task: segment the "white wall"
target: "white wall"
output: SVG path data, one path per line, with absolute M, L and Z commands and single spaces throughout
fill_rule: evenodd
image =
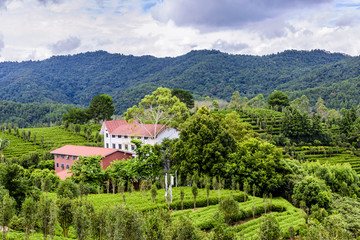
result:
M 106 128 L 106 126 L 103 132 L 104 132 L 104 148 L 114 148 L 119 149 L 119 143 L 121 146 L 121 150 L 127 151 L 131 153 L 135 153 L 132 149 L 132 145 L 134 147 L 136 146 L 130 142 L 133 139 L 137 139 L 141 140 L 144 144 L 156 145 L 154 144 L 156 143 L 160 144 L 163 140 L 165 138 L 173 139 L 179 137 L 179 131 L 173 128 L 168 128 L 159 134 L 157 138 L 152 140 L 149 136 L 146 140 L 142 135 L 141 137 L 137 136 L 126 136 L 122 135 L 119 139 L 119 135 L 113 135 L 109 134 Z M 125 148 L 126 144 L 128 147 L 128 149 Z

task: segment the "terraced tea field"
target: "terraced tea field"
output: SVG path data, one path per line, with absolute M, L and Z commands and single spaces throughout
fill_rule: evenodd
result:
M 36 152 L 41 155 L 45 152 L 47 152 L 59 147 L 69 144 L 74 145 L 96 145 L 91 138 L 89 141 L 83 134 L 76 134 L 72 132 L 65 130 L 61 127 L 49 127 L 45 128 L 35 128 L 19 129 L 20 133 L 20 136 L 14 136 L 14 130 L 11 135 L 6 132 L 0 132 L 0 139 L 6 138 L 10 141 L 9 148 L 4 149 L 4 154 L 6 158 L 16 157 L 20 157 L 28 154 L 32 152 Z M 21 136 L 21 131 L 25 131 L 28 135 L 29 130 L 31 133 L 29 141 L 25 141 Z M 94 135 L 98 132 L 97 128 L 92 129 L 93 135 Z M 34 140 L 34 135 L 35 136 L 35 143 Z

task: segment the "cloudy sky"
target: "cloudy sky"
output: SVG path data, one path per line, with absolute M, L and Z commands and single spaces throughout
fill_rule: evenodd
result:
M 308 50 L 315 49 L 323 49 L 333 52 L 340 52 L 355 56 L 360 54 L 360 0 L 355 0 L 0 0 L 0 61 L 16 61 L 45 59 L 53 55 L 75 54 L 81 52 L 100 50 L 116 53 L 139 55 L 151 55 L 159 57 L 182 55 L 192 50 L 205 49 L 217 49 L 227 53 L 261 55 L 279 52 L 288 49 Z

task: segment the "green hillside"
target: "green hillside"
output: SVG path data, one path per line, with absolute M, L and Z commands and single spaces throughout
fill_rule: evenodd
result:
M 50 102 L 72 104 L 87 106 L 94 95 L 101 94 L 108 94 L 114 98 L 116 113 L 121 113 L 129 107 L 137 103 L 145 95 L 150 93 L 159 86 L 189 90 L 193 94 L 229 100 L 233 92 L 237 90 L 241 95 L 249 98 L 261 93 L 266 96 L 283 84 L 298 79 L 314 70 L 329 66 L 345 59 L 351 61 L 351 57 L 337 53 L 330 53 L 318 50 L 308 51 L 297 51 L 291 50 L 276 54 L 264 56 L 232 55 L 216 51 L 201 50 L 203 51 L 192 51 L 185 55 L 173 58 L 157 58 L 150 56 L 135 57 L 118 54 L 110 54 L 103 51 L 84 53 L 71 56 L 57 56 L 43 61 L 7 62 L 0 64 L 0 99 L 21 102 Z

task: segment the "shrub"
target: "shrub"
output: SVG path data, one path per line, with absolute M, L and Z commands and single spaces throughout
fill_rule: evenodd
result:
M 233 198 L 227 197 L 219 204 L 219 210 L 224 216 L 225 221 L 228 225 L 229 224 L 232 222 L 237 220 L 239 215 L 239 204 Z
M 268 239 L 275 240 L 280 239 L 281 235 L 279 225 L 276 219 L 270 215 L 266 215 L 262 222 L 260 227 L 260 231 L 259 236 L 261 240 L 270 240 Z
M 66 179 L 66 180 L 60 182 L 60 183 L 57 190 L 57 194 L 59 198 L 63 197 L 67 197 L 71 199 L 75 198 L 79 196 L 79 189 L 78 185 L 71 180 L 70 179 Z

